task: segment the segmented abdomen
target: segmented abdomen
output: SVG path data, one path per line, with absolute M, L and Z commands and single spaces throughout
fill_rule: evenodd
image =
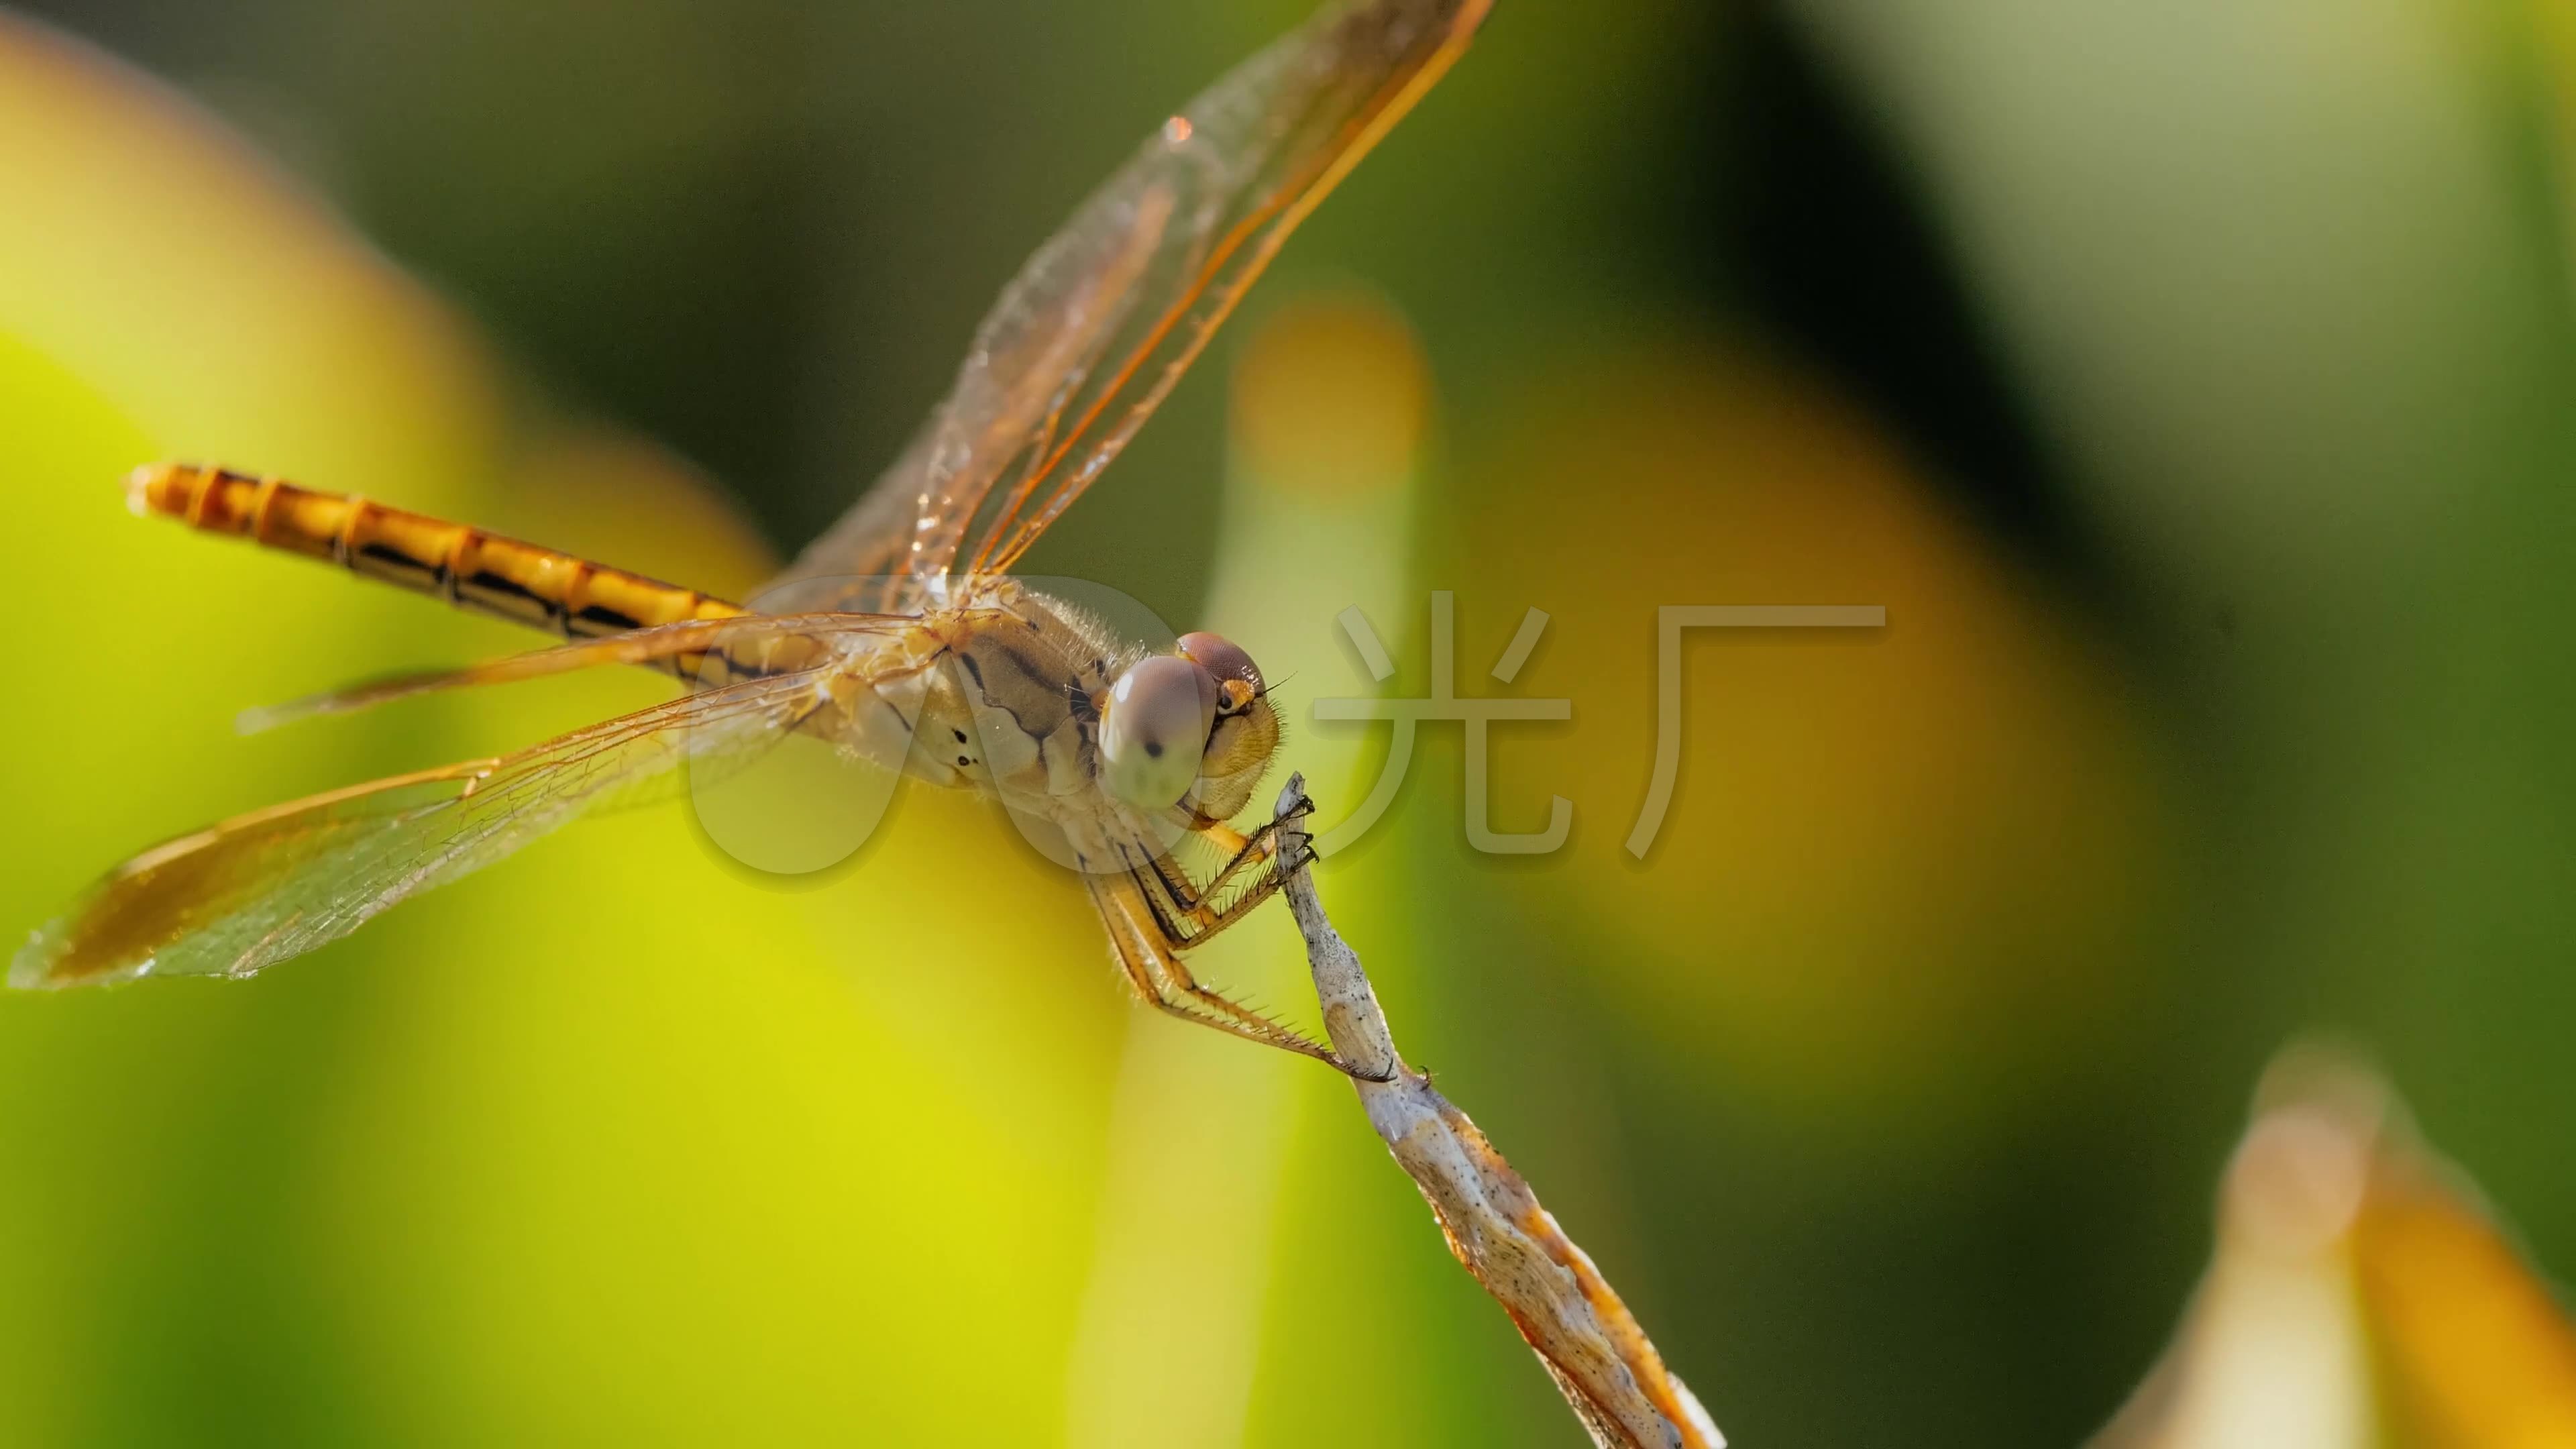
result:
M 137 470 L 128 480 L 128 504 L 139 514 L 172 516 L 205 531 L 245 537 L 261 545 L 328 561 L 354 573 L 445 600 L 457 607 L 560 633 L 567 638 L 595 637 L 663 624 L 742 616 L 746 609 L 702 593 L 461 524 L 389 507 L 348 495 L 302 488 L 273 477 L 260 478 L 212 467 L 161 463 Z M 698 656 L 674 656 L 657 666 L 689 679 L 703 662 Z

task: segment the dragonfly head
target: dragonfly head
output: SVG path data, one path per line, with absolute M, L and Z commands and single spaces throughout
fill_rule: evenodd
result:
M 1230 819 L 1245 807 L 1276 751 L 1280 740 L 1280 721 L 1270 701 L 1264 678 L 1246 651 L 1219 635 L 1195 631 L 1179 640 L 1180 653 L 1215 679 L 1218 700 L 1192 795 L 1192 807 L 1203 820 Z
M 1148 656 L 1121 674 L 1103 708 L 1099 738 L 1107 783 L 1114 795 L 1139 809 L 1161 811 L 1183 803 L 1204 820 L 1223 820 L 1241 811 L 1278 745 L 1279 723 L 1258 670 L 1244 650 L 1215 634 L 1200 632 L 1183 636 L 1175 654 Z

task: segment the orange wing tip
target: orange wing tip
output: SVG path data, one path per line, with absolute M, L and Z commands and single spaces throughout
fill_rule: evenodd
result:
M 50 990 L 124 982 L 150 975 L 156 960 L 148 956 L 138 963 L 75 966 L 62 948 L 62 921 L 32 934 L 11 960 L 5 985 L 16 990 Z
M 47 985 L 48 965 L 44 948 L 44 932 L 32 933 L 29 940 L 14 956 L 6 980 L 8 987 L 22 990 L 37 989 Z
M 245 736 L 262 733 L 299 720 L 335 712 L 330 706 L 331 695 L 308 697 L 279 704 L 249 707 L 237 712 L 234 723 L 236 733 Z

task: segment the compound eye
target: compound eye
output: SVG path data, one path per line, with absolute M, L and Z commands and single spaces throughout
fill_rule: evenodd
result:
M 1228 714 L 1245 707 L 1264 690 L 1263 677 L 1247 652 L 1223 637 L 1211 632 L 1201 631 L 1183 635 L 1177 643 L 1180 655 L 1203 668 L 1218 684 L 1220 708 Z
M 1141 810 L 1160 810 L 1177 804 L 1195 783 L 1215 715 L 1220 690 L 1208 670 L 1188 658 L 1160 655 L 1139 661 L 1119 678 L 1103 711 L 1099 737 L 1107 785 L 1116 797 Z

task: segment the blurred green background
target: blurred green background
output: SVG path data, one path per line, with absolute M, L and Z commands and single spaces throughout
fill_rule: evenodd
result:
M 1333 817 L 1364 794 L 1384 740 L 1314 723 L 1312 700 L 1373 692 L 1330 620 L 1358 602 L 1395 648 L 1394 697 L 1428 693 L 1428 591 L 1456 591 L 1460 691 L 1572 699 L 1572 722 L 1499 732 L 1492 822 L 1527 831 L 1571 798 L 1572 842 L 1536 859 L 1467 848 L 1457 727 L 1431 725 L 1393 811 L 1323 877 L 1407 1048 L 1510 1154 L 1739 1444 L 2072 1445 L 2104 1419 L 2156 1354 L 2209 1247 L 2208 1199 L 2260 1063 L 2291 1032 L 2328 1027 L 2368 1046 L 2549 1269 L 2576 1267 L 2576 703 L 2562 638 L 2576 600 L 2576 326 L 2566 228 L 2576 27 L 2548 0 L 1773 0 L 1503 5 L 1459 68 L 1322 209 L 1137 446 L 1030 559 L 1245 639 L 1287 684 L 1289 747 Z M 264 979 L 0 1000 L 0 1440 L 15 1443 L 1579 1443 L 1577 1430 L 1327 1072 L 1151 1018 L 1122 998 L 1082 902 L 973 804 L 912 792 L 853 867 L 786 882 L 733 866 L 677 808 L 596 821 Z M 1169 109 L 1305 13 L 1294 1 L 943 5 L 49 0 L 0 17 L 0 463 L 21 659 L 1 735 L 0 924 L 29 929 L 138 845 L 273 799 L 507 746 L 657 697 L 651 678 L 579 680 L 236 738 L 237 709 L 527 641 L 326 571 L 127 518 L 115 484 L 138 461 L 205 457 L 469 520 L 715 590 L 743 590 L 857 494 L 942 390 L 985 303 L 1021 260 Z M 1682 784 L 1651 856 L 1623 852 L 1652 760 L 1657 606 L 1878 602 L 1891 625 L 1871 638 L 1692 638 Z M 1232 965 L 1293 1002 L 1284 916 Z M 1553 623 L 1509 689 L 1484 675 L 1531 605 Z

